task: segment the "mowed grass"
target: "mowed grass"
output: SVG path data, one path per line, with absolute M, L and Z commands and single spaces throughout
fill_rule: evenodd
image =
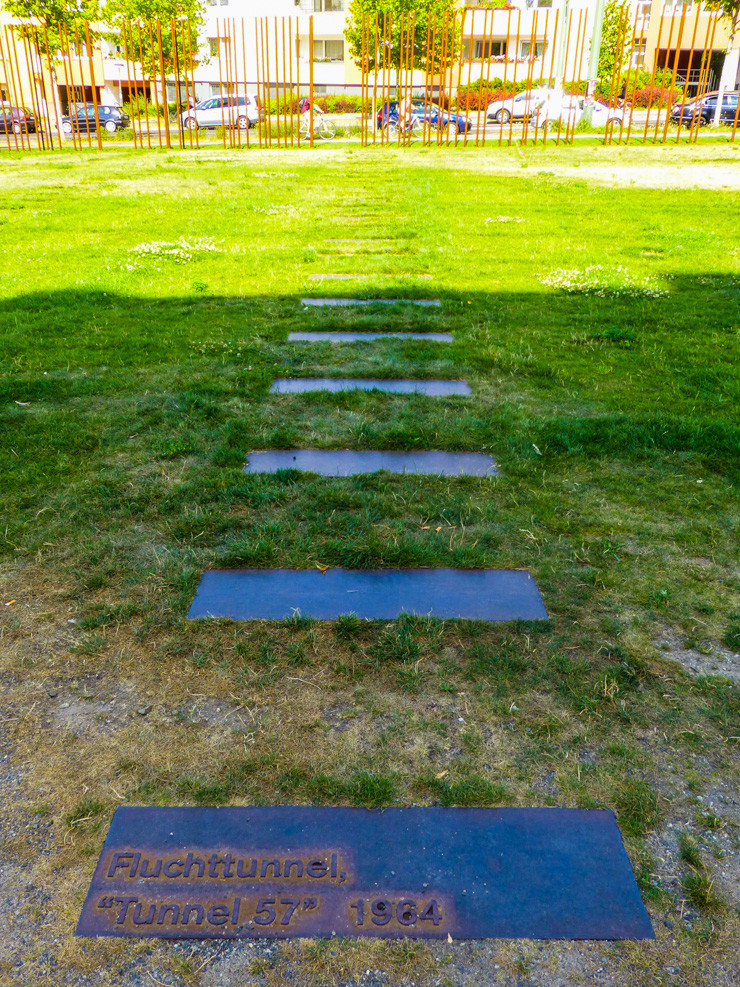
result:
M 40 859 L 17 840 L 5 846 L 60 890 L 61 931 L 70 975 L 130 946 L 77 947 L 69 937 L 112 811 L 119 804 L 551 805 L 614 808 L 658 934 L 658 944 L 610 952 L 613 969 L 627 980 L 674 962 L 698 985 L 709 961 L 728 971 L 737 923 L 737 886 L 726 882 L 711 855 L 737 854 L 737 683 L 701 673 L 739 649 L 740 609 L 737 562 L 740 273 L 736 234 L 740 195 L 735 191 L 633 188 L 579 179 L 573 161 L 635 164 L 649 148 L 477 152 L 324 150 L 319 153 L 37 155 L 0 160 L 6 190 L 0 203 L 0 532 L 2 665 L 10 730 L 33 810 L 54 820 L 58 840 Z M 325 624 L 300 614 L 280 625 L 185 619 L 202 570 L 211 566 L 316 567 L 442 566 L 527 568 L 535 576 L 552 619 L 542 624 L 491 625 L 408 616 L 387 625 L 347 617 Z M 287 471 L 270 477 L 244 474 L 250 450 L 293 447 L 470 450 L 493 454 L 502 473 L 489 479 L 375 475 L 329 480 Z M 374 376 L 467 378 L 474 396 L 444 400 L 376 394 L 272 396 L 267 387 L 278 376 Z M 455 343 L 287 344 L 288 331 L 316 329 L 453 332 Z M 285 969 L 314 983 L 330 969 L 354 970 L 350 958 L 286 947 L 266 982 Z M 306 310 L 303 295 L 439 298 L 443 306 Z M 405 977 L 410 956 L 369 946 L 356 962 Z M 659 150 L 667 174 L 695 163 L 696 149 Z M 417 977 L 441 977 L 439 959 L 424 951 L 413 956 Z M 43 933 L 28 958 L 44 984 Z M 320 272 L 364 275 L 350 281 L 311 281 Z

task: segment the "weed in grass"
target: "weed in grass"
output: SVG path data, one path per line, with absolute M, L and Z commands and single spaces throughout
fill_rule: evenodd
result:
M 392 804 L 396 796 L 397 786 L 393 777 L 360 770 L 347 781 L 325 774 L 307 777 L 303 774 L 295 774 L 289 779 L 293 783 L 301 783 L 308 798 L 319 803 L 335 803 L 348 800 L 352 805 L 371 807 L 380 807 Z
M 692 770 L 687 770 L 684 774 L 684 780 L 687 790 L 695 795 L 701 792 L 705 786 L 705 782 L 701 775 Z
M 733 618 L 728 625 L 723 635 L 722 640 L 726 647 L 736 652 L 740 652 L 740 618 Z
M 417 781 L 416 787 L 430 793 L 441 806 L 459 806 L 466 807 L 507 805 L 513 801 L 513 795 L 501 783 L 493 783 L 475 774 L 462 776 L 457 782 L 451 783 L 445 777 L 425 776 Z
M 340 615 L 335 624 L 337 637 L 344 640 L 347 640 L 357 636 L 363 631 L 364 622 L 354 613 Z
M 680 833 L 678 840 L 680 857 L 691 866 L 696 869 L 701 869 L 703 865 L 697 842 L 693 837 L 686 833 Z
M 403 667 L 396 670 L 396 680 L 399 686 L 403 691 L 411 693 L 417 693 L 421 690 L 423 683 L 423 675 L 419 668 L 415 666 Z
M 412 662 L 418 660 L 420 653 L 420 647 L 409 628 L 403 624 L 388 626 L 382 633 L 376 642 L 370 649 L 370 654 L 378 664 L 386 662 Z
M 693 871 L 682 879 L 681 886 L 687 901 L 698 908 L 711 911 L 719 910 L 723 907 L 724 902 L 714 889 L 714 882 L 706 872 Z
M 310 616 L 304 615 L 298 610 L 294 609 L 290 617 L 283 621 L 283 625 L 290 630 L 294 631 L 307 629 L 313 626 L 315 622 Z
M 73 810 L 64 817 L 65 824 L 70 828 L 83 829 L 87 829 L 92 828 L 93 824 L 99 825 L 99 818 L 106 810 L 106 805 L 98 799 L 92 797 L 83 799 Z
M 672 896 L 669 890 L 663 886 L 659 873 L 659 866 L 655 859 L 644 846 L 635 849 L 634 868 L 636 881 L 643 899 L 657 903 L 664 903 L 672 901 Z
M 643 836 L 657 826 L 660 819 L 660 813 L 658 799 L 648 781 L 626 778 L 613 793 L 613 798 L 619 821 L 623 831 L 629 836 Z
M 104 636 L 97 634 L 91 634 L 83 637 L 75 644 L 74 648 L 79 654 L 91 656 L 99 654 L 105 648 L 106 642 Z
M 705 828 L 711 831 L 721 831 L 724 827 L 724 822 L 719 816 L 711 812 L 706 813 L 699 813 L 697 816 L 697 822 Z

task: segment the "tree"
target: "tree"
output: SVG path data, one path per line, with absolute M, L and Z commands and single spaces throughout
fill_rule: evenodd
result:
M 351 0 L 347 17 L 348 23 L 345 34 L 351 54 L 357 65 L 371 72 L 387 67 L 395 70 L 398 83 L 402 71 L 408 67 L 443 72 L 453 63 L 459 49 L 459 23 L 455 16 L 456 0 Z M 376 39 L 375 28 L 376 14 L 378 18 L 378 34 Z M 411 21 L 413 17 L 413 45 L 411 45 Z
M 605 6 L 597 73 L 601 91 L 609 91 L 616 71 L 617 79 L 629 62 L 630 53 L 629 37 L 630 19 L 628 6 L 619 0 L 607 0 Z
M 734 88 L 738 75 L 738 69 L 740 61 L 740 0 L 709 0 L 707 6 L 720 11 L 730 22 L 730 33 L 728 47 L 724 58 L 719 87 L 719 95 L 713 121 L 713 125 L 719 125 L 724 93 Z
M 97 41 L 101 33 L 96 28 L 100 12 L 100 0 L 9 0 L 0 0 L 0 4 L 15 18 L 22 19 L 23 23 L 12 25 L 11 29 L 27 42 L 46 66 L 51 82 L 51 92 L 47 92 L 43 72 L 41 76 L 43 97 L 42 118 L 54 105 L 58 116 L 61 108 L 58 94 L 57 77 L 57 64 L 66 50 Z M 67 96 L 73 102 L 76 98 L 74 88 Z M 81 92 L 84 102 L 84 88 Z
M 86 43 L 86 29 L 92 41 L 97 39 L 100 33 L 92 27 L 100 16 L 100 0 L 41 0 L 3 0 L 2 5 L 13 17 L 27 20 L 26 24 L 14 25 L 14 29 L 23 37 L 29 38 L 33 42 L 38 41 L 39 54 L 45 53 L 47 37 L 51 58 L 59 51 L 64 51 L 67 45 L 74 45 L 76 34 L 82 43 Z
M 114 43 L 121 45 L 130 61 L 141 63 L 144 75 L 158 74 L 163 66 L 165 75 L 180 76 L 191 71 L 199 62 L 199 34 L 204 22 L 203 6 L 200 0 L 105 0 L 105 19 L 112 29 L 106 36 Z M 161 26 L 161 66 L 159 41 L 156 23 L 158 19 Z

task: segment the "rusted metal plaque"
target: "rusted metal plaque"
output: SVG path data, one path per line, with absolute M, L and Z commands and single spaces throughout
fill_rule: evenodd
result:
M 76 935 L 181 938 L 234 938 L 328 936 L 583 939 L 653 938 L 652 928 L 638 891 L 613 813 L 602 810 L 544 809 L 461 809 L 417 808 L 380 810 L 281 806 L 236 808 L 119 808 L 115 813 L 77 928 Z
M 494 476 L 498 473 L 495 461 L 486 454 L 431 451 L 413 451 L 407 452 L 363 450 L 325 450 L 306 449 L 302 450 L 278 450 L 250 452 L 245 469 L 246 473 L 274 473 L 278 471 L 292 469 L 303 472 L 309 472 L 328 477 L 342 477 L 384 471 L 400 474 L 459 476 Z
M 395 394 L 418 394 L 435 397 L 458 396 L 470 396 L 472 392 L 466 381 L 453 380 L 411 379 L 315 378 L 285 378 L 274 381 L 270 387 L 270 393 L 305 393 L 323 391 L 336 393 L 350 391 L 370 391 L 375 390 Z
M 338 307 L 384 305 L 397 305 L 406 304 L 421 307 L 441 307 L 441 301 L 437 299 L 416 299 L 404 298 L 384 299 L 380 298 L 368 299 L 326 297 L 305 297 L 301 299 L 301 304 L 307 307 Z
M 454 337 L 448 333 L 423 332 L 419 333 L 391 332 L 364 332 L 322 331 L 313 332 L 305 331 L 288 333 L 288 342 L 327 342 L 336 343 L 380 341 L 390 339 L 396 339 L 404 341 L 430 341 L 447 343 L 454 341 Z
M 208 570 L 202 575 L 188 618 L 216 617 L 237 620 L 285 620 L 297 612 L 321 620 L 334 620 L 344 614 L 353 613 L 364 619 L 396 619 L 401 613 L 428 614 L 444 619 L 465 619 L 489 621 L 545 620 L 548 616 L 534 578 L 526 570 L 458 569 L 392 569 L 358 570 L 331 568 L 325 571 L 314 569 L 242 569 Z

